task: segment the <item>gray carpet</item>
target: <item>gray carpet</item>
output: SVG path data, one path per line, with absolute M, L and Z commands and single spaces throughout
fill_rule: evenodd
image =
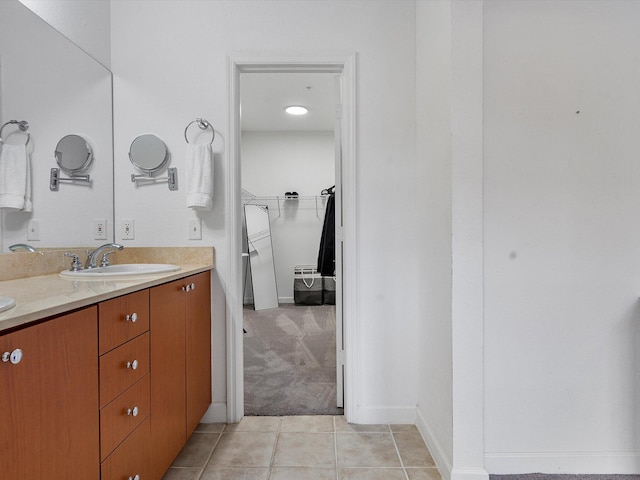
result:
M 586 474 L 582 475 L 566 474 L 554 474 L 533 473 L 529 474 L 520 474 L 498 475 L 490 475 L 490 480 L 640 480 L 640 475 L 623 475 L 613 474 L 609 475 L 603 474 Z
M 336 407 L 335 307 L 330 305 L 314 306 L 298 306 L 284 303 L 280 308 L 255 312 L 252 307 L 244 307 L 244 341 L 245 415 L 343 415 L 343 409 Z

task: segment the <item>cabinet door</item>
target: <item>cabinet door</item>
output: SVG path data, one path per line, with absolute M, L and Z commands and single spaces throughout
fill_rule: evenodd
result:
M 188 278 L 188 285 L 193 285 L 186 294 L 186 366 L 187 410 L 187 436 L 191 435 L 211 403 L 211 316 L 210 273 L 205 272 Z
M 176 281 L 150 289 L 150 346 L 151 368 L 151 447 L 152 463 L 154 470 L 152 478 L 161 478 L 182 448 L 186 441 L 185 417 L 186 413 L 185 372 L 185 295 L 182 289 L 185 281 Z
M 18 363 L 0 362 L 0 383 L 3 387 L 3 393 L 0 397 L 0 470 L 2 477 L 17 480 L 65 480 L 70 478 L 99 479 L 99 443 L 97 329 L 97 308 L 91 307 L 0 337 L 0 353 L 22 349 L 22 360 Z

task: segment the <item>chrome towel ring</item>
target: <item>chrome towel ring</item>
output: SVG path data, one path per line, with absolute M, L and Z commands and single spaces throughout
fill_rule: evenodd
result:
M 188 129 L 192 124 L 196 123 L 200 130 L 205 130 L 210 128 L 212 133 L 212 137 L 209 143 L 212 144 L 215 138 L 215 131 L 212 125 L 205 119 L 200 118 L 196 118 L 196 120 L 192 121 L 186 126 L 184 134 L 186 142 L 190 144 L 187 134 Z
M 2 132 L 6 126 L 11 125 L 17 125 L 20 131 L 27 133 L 27 138 L 25 144 L 26 146 L 30 140 L 30 135 L 28 132 L 29 127 L 29 123 L 24 120 L 20 121 L 16 120 L 10 120 L 2 125 L 0 128 L 0 144 L 5 143 L 2 136 Z

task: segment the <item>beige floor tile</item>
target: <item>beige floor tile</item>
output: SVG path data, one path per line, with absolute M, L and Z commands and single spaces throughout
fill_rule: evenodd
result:
M 210 465 L 237 467 L 269 467 L 276 443 L 277 432 L 233 432 L 222 434 L 219 442 L 214 451 L 210 461 Z
M 391 424 L 390 427 L 391 431 L 395 433 L 396 432 L 417 432 L 418 430 L 416 426 L 411 424 Z
M 406 470 L 408 474 L 409 480 L 441 480 L 441 477 L 437 468 L 407 468 Z
M 204 471 L 202 477 L 198 480 L 268 480 L 269 474 L 269 468 L 235 468 L 217 467 L 210 464 Z
M 344 468 L 340 470 L 339 480 L 406 480 L 403 468 Z
M 419 432 L 415 431 L 416 432 L 401 432 L 393 434 L 395 440 L 402 460 L 405 467 L 434 467 L 435 464 Z
M 175 468 L 171 467 L 165 474 L 162 478 L 162 480 L 196 480 L 199 476 L 202 468 Z
M 401 466 L 391 434 L 381 433 L 337 433 L 337 447 L 338 463 L 340 467 L 399 467 Z
M 344 416 L 336 416 L 335 418 L 336 432 L 379 432 L 386 433 L 390 431 L 389 425 L 384 424 L 374 424 L 370 425 L 360 424 L 348 424 Z
M 335 442 L 333 433 L 285 433 L 279 433 L 273 465 L 276 466 L 335 467 Z
M 204 467 L 220 435 L 219 433 L 203 434 L 192 435 L 174 461 L 172 466 L 177 467 Z
M 336 480 L 336 472 L 334 468 L 297 467 L 274 467 L 268 480 Z
M 200 423 L 194 432 L 203 433 L 220 433 L 224 431 L 226 424 L 222 423 L 212 423 L 210 424 Z
M 281 432 L 333 432 L 334 430 L 333 416 L 288 416 L 282 418 Z
M 261 417 L 245 416 L 240 422 L 233 424 L 226 425 L 225 432 L 243 431 L 266 432 L 275 432 L 279 431 L 282 417 L 275 417 L 265 416 Z

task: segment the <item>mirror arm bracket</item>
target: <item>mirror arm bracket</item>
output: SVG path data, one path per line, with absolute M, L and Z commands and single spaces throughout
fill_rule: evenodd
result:
M 78 183 L 82 183 L 90 186 L 91 184 L 90 175 L 77 175 L 73 174 L 68 178 L 64 178 L 60 176 L 60 168 L 52 168 L 50 176 L 50 191 L 58 191 L 60 182 Z
M 168 186 L 169 190 L 173 191 L 178 190 L 177 175 L 177 167 L 171 167 L 167 170 L 169 175 L 166 177 L 154 177 L 151 172 L 147 174 L 131 174 L 131 182 L 136 183 L 139 181 L 147 181 L 154 182 L 167 180 Z

